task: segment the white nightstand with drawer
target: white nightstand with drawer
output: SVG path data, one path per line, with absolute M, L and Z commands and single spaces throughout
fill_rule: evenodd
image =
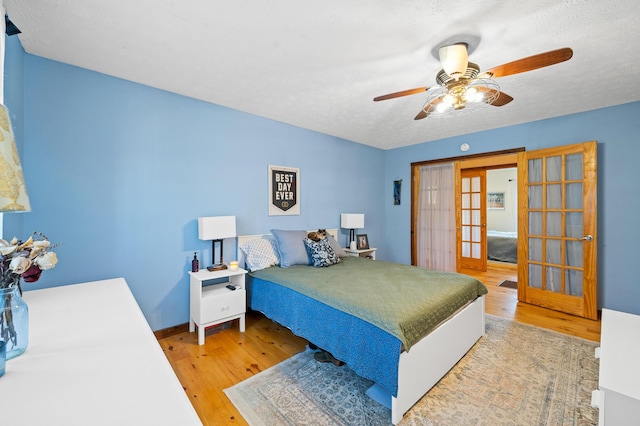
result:
M 239 327 L 241 332 L 245 331 L 246 296 L 245 279 L 246 270 L 239 268 L 233 272 L 229 269 L 217 271 L 209 271 L 205 269 L 195 272 L 190 272 L 190 308 L 189 331 L 194 332 L 196 326 L 198 329 L 198 344 L 203 346 L 206 327 L 236 319 L 239 319 Z M 202 285 L 206 282 L 216 280 L 214 284 Z M 227 285 L 235 286 L 235 290 L 230 290 Z
M 348 256 L 357 257 L 364 257 L 369 258 L 373 260 L 375 260 L 376 256 L 376 252 L 377 248 L 362 249 L 354 250 L 353 250 L 349 248 L 345 248 L 344 251 L 346 252 Z

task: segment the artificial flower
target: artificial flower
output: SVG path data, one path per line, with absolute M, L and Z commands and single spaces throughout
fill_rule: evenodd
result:
M 30 268 L 31 264 L 31 260 L 25 257 L 19 256 L 11 259 L 9 265 L 9 269 L 14 273 L 19 275 L 23 273 Z
M 0 238 L 0 288 L 11 288 L 15 286 L 20 287 L 20 278 L 27 282 L 34 282 L 39 279 L 42 271 L 53 268 L 57 264 L 58 260 L 56 253 L 51 250 L 56 246 L 51 244 L 46 236 L 40 233 L 34 233 L 25 241 L 20 241 L 15 237 L 9 242 Z
M 35 258 L 34 263 L 42 270 L 46 270 L 55 267 L 58 261 L 56 253 L 50 251 L 40 255 Z

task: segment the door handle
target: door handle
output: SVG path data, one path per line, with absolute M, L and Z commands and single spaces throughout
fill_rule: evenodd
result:
M 593 236 L 591 235 L 587 235 L 581 238 L 578 238 L 578 240 L 588 241 L 592 241 L 593 240 Z

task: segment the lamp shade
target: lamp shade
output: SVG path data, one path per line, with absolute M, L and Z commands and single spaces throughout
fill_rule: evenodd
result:
M 30 211 L 30 204 L 26 189 L 20 161 L 13 133 L 8 111 L 4 105 L 0 105 L 0 212 L 11 212 Z
M 364 214 L 343 213 L 341 216 L 341 228 L 354 229 L 359 229 L 364 228 Z
M 215 217 L 198 217 L 198 238 L 201 240 L 217 240 L 227 238 L 231 238 L 236 236 L 236 220 L 235 216 L 219 216 Z
M 465 74 L 468 64 L 468 59 L 467 44 L 453 44 L 455 45 L 444 46 L 439 49 L 439 56 L 441 64 L 445 72 L 450 76 L 457 79 Z

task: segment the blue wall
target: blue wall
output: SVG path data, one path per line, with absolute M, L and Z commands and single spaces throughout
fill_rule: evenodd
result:
M 385 194 L 391 194 L 393 180 L 400 178 L 406 183 L 410 183 L 410 162 L 452 157 L 462 155 L 458 147 L 463 143 L 470 143 L 471 149 L 465 154 L 474 154 L 523 147 L 529 150 L 596 140 L 598 144 L 598 266 L 599 306 L 607 308 L 640 314 L 640 286 L 635 267 L 640 230 L 637 219 L 640 208 L 640 186 L 637 178 L 640 155 L 640 102 L 628 104 L 461 136 L 389 151 L 385 154 Z M 403 185 L 404 198 L 402 206 L 394 206 L 385 199 L 385 216 L 384 241 L 394 250 L 388 250 L 388 260 L 410 263 L 410 185 Z
M 384 151 L 232 110 L 24 53 L 16 37 L 7 38 L 6 102 L 19 126 L 25 176 L 33 211 L 16 218 L 5 218 L 5 239 L 9 229 L 24 237 L 34 230 L 46 233 L 52 241 L 64 243 L 57 250 L 61 262 L 27 290 L 120 276 L 125 277 L 153 330 L 188 322 L 188 270 L 193 251 L 198 251 L 202 264 L 210 262 L 210 243 L 197 240 L 197 216 L 236 215 L 238 234 L 264 233 L 272 228 L 305 229 L 339 227 L 340 212 L 364 212 L 366 229 L 371 244 L 379 247 L 378 258 L 410 264 L 410 162 L 458 156 L 460 143 L 470 143 L 470 154 L 520 147 L 530 149 L 597 140 L 599 165 L 598 231 L 600 306 L 640 313 L 640 289 L 632 271 L 635 244 L 640 236 L 633 214 L 640 210 L 640 190 L 633 177 L 640 148 L 636 140 L 640 130 L 640 102 L 432 142 L 388 151 Z M 267 213 L 267 168 L 269 164 L 301 168 L 301 215 L 270 218 Z M 392 183 L 403 178 L 402 205 L 393 206 Z M 225 260 L 234 258 L 235 245 L 226 243 Z
M 60 242 L 57 267 L 44 273 L 38 283 L 24 287 L 31 289 L 124 276 L 153 330 L 188 322 L 188 271 L 195 250 L 205 267 L 211 260 L 211 243 L 197 239 L 197 216 L 236 215 L 238 234 L 265 233 L 272 228 L 297 229 L 338 228 L 341 212 L 364 212 L 366 229 L 372 243 L 381 240 L 383 225 L 381 187 L 383 183 L 384 151 L 144 86 L 24 53 L 24 144 L 23 169 L 33 211 L 23 214 L 22 238 L 35 230 L 47 234 L 52 242 Z M 268 217 L 268 164 L 300 168 L 301 215 Z M 225 243 L 225 260 L 235 259 L 235 243 Z M 19 84 L 19 80 L 7 77 L 7 85 Z M 7 49 L 17 49 L 13 42 Z

